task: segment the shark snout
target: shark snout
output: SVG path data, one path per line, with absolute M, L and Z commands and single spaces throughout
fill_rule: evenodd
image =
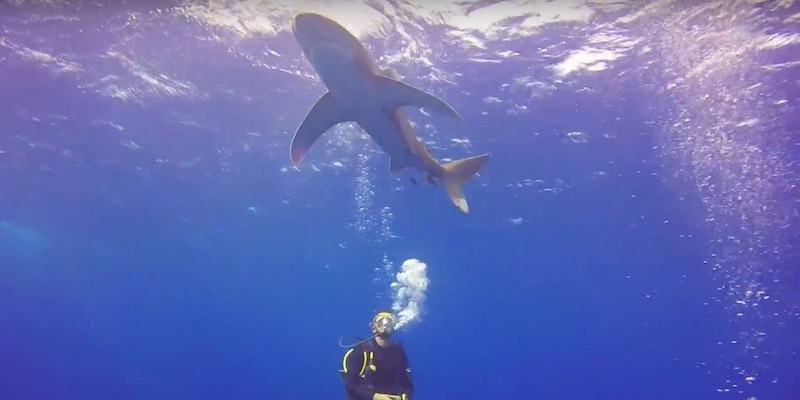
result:
M 293 23 L 293 31 L 296 33 L 304 33 L 308 32 L 313 31 L 314 27 L 319 26 L 325 24 L 325 17 L 317 14 L 303 13 L 296 16 Z
M 317 42 L 322 41 L 330 41 L 338 39 L 340 28 L 331 20 L 321 15 L 310 13 L 304 13 L 296 16 L 293 23 L 293 32 L 298 42 L 305 48 L 309 48 Z

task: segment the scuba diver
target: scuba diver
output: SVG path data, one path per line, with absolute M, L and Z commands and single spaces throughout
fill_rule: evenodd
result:
M 395 327 L 395 319 L 392 313 L 387 311 L 380 311 L 373 317 L 370 326 L 373 336 L 349 346 L 343 345 L 340 340 L 340 346 L 350 349 L 344 354 L 340 373 L 345 386 L 346 400 L 411 400 L 414 391 L 411 372 L 406 354 L 400 342 L 390 340 Z

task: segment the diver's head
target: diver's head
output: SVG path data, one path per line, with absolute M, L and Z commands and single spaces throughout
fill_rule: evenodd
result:
M 381 311 L 376 314 L 372 319 L 370 326 L 372 332 L 376 337 L 387 338 L 394 333 L 395 323 L 395 319 L 392 313 L 387 311 Z

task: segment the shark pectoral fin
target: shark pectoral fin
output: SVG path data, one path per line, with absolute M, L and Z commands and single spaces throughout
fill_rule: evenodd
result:
M 321 137 L 323 133 L 333 126 L 341 122 L 346 122 L 338 110 L 331 94 L 327 92 L 318 100 L 310 110 L 296 131 L 292 140 L 290 148 L 291 161 L 295 165 L 299 164 L 315 141 Z
M 376 76 L 379 92 L 383 94 L 381 106 L 390 111 L 402 106 L 415 106 L 428 109 L 459 121 L 462 120 L 460 116 L 452 107 L 442 100 L 431 94 L 423 91 L 400 81 L 384 76 Z
M 462 213 L 467 214 L 469 211 L 469 207 L 465 197 L 462 191 L 462 186 L 483 167 L 488 160 L 490 155 L 488 153 L 482 155 L 458 160 L 447 163 L 443 165 L 444 171 L 441 182 L 448 196 L 451 200 L 459 209 Z

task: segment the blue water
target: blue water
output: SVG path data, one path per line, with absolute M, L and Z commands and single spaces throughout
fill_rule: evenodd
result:
M 368 141 L 353 142 L 368 147 L 372 158 L 362 166 L 352 161 L 341 168 L 292 171 L 288 155 L 290 135 L 323 89 L 320 85 L 232 62 L 210 63 L 200 81 L 279 93 L 250 102 L 222 95 L 201 100 L 154 99 L 142 104 L 110 100 L 77 87 L 74 81 L 34 63 L 10 62 L 1 69 L 0 203 L 0 399 L 342 399 L 344 392 L 337 373 L 344 350 L 336 345 L 342 335 L 368 335 L 367 324 L 374 311 L 392 306 L 389 284 L 405 259 L 419 259 L 427 265 L 428 288 L 422 318 L 400 333 L 414 371 L 417 399 L 746 399 L 797 399 L 800 372 L 797 310 L 796 233 L 783 243 L 778 257 L 761 259 L 761 274 L 782 277 L 768 289 L 781 303 L 765 303 L 759 320 L 736 323 L 734 300 L 720 295 L 736 267 L 714 272 L 712 253 L 720 236 L 708 228 L 702 196 L 690 184 L 675 177 L 660 151 L 662 131 L 649 118 L 660 104 L 637 84 L 585 78 L 595 90 L 587 94 L 565 89 L 532 100 L 520 92 L 503 98 L 508 104 L 527 102 L 528 114 L 480 113 L 504 76 L 495 64 L 450 65 L 474 78 L 436 89 L 464 118 L 463 126 L 431 117 L 448 136 L 470 138 L 470 147 L 433 150 L 438 158 L 493 153 L 488 165 L 465 188 L 471 214 L 460 215 L 439 188 L 390 176 L 388 159 Z M 769 331 L 768 340 L 753 351 L 731 341 L 750 330 Z M 359 218 L 372 218 L 392 232 L 389 236 L 353 228 Z M 369 178 L 368 210 L 358 211 L 359 175 Z M 304 163 L 331 163 L 334 157 L 315 147 Z M 291 36 L 283 34 L 274 47 L 298 57 Z M 575 144 L 563 132 L 588 132 L 588 143 Z M 758 379 L 747 384 L 739 368 L 758 371 Z M 14 57 L 8 47 L 1 47 L 0 58 Z M 121 133 L 101 120 L 125 127 Z M 119 145 L 131 139 L 139 149 Z M 797 131 L 794 118 L 783 126 Z M 225 52 L 208 49 L 210 59 Z

